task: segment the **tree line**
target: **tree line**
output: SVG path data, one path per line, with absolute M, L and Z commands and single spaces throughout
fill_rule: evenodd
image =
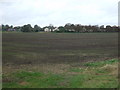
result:
M 25 32 L 38 32 L 45 31 L 46 27 L 50 32 L 79 32 L 77 33 L 82 32 L 119 32 L 120 31 L 120 27 L 118 26 L 114 26 L 106 25 L 108 26 L 100 25 L 102 26 L 94 25 L 88 25 L 74 24 L 68 23 L 63 26 L 56 27 L 51 24 L 48 26 L 46 26 L 42 28 L 40 26 L 36 25 L 35 24 L 33 28 L 31 25 L 32 24 L 29 24 L 21 26 L 17 26 L 13 27 L 13 25 L 9 26 L 11 25 L 3 25 L 2 23 L 2 31 L 10 31 Z

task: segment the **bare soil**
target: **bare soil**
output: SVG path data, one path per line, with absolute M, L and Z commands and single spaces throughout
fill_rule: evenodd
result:
M 31 68 L 41 66 L 39 67 L 43 68 L 42 65 L 44 65 L 44 68 L 47 67 L 50 69 L 54 68 L 67 67 L 68 69 L 71 65 L 73 67 L 79 65 L 77 66 L 81 65 L 86 62 L 96 61 L 112 59 L 113 58 L 117 58 L 118 56 L 118 34 L 116 33 L 3 33 L 2 36 L 2 41 L 3 39 L 2 46 L 2 52 L 3 72 L 10 70 L 20 69 L 22 67 L 27 68 Z M 62 64 L 66 64 L 66 66 L 65 66 Z M 47 69 L 43 69 L 44 71 Z M 62 69 L 60 69 L 61 71 L 62 73 Z

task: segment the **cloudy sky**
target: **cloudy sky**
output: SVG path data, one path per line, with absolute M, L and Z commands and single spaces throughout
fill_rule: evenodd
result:
M 118 1 L 120 0 L 0 0 L 0 23 L 3 24 L 7 24 L 17 26 L 21 26 L 25 24 L 31 24 L 32 26 L 36 24 L 42 27 L 47 25 L 52 24 L 55 26 L 65 25 L 67 23 L 79 24 L 86 25 L 118 25 Z

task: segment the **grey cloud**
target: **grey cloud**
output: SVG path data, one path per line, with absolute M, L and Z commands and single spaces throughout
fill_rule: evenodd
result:
M 4 15 L 0 14 L 3 18 L 2 20 L 3 24 L 4 24 L 23 25 L 29 23 L 33 25 L 36 24 L 43 26 L 49 25 L 51 23 L 57 26 L 59 25 L 63 25 L 66 23 L 70 23 L 91 24 L 97 24 L 101 25 L 102 24 L 106 24 L 117 25 L 117 21 L 118 15 L 117 8 L 117 4 L 118 0 L 114 0 L 114 3 L 113 0 L 100 0 L 102 1 L 94 0 L 56 0 L 18 0 L 12 0 L 12 2 L 10 2 L 7 0 L 4 2 L 0 2 L 0 9 Z

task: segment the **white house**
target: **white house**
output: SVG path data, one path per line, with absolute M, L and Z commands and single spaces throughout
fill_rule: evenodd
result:
M 55 32 L 53 31 L 59 31 L 58 27 L 57 27 L 53 29 L 45 28 L 44 31 L 47 32 L 53 32 L 51 31 Z
M 57 26 L 54 30 L 53 28 L 53 31 L 59 31 L 58 27 Z
M 51 29 L 47 28 L 45 28 L 44 31 L 47 32 L 51 32 Z

